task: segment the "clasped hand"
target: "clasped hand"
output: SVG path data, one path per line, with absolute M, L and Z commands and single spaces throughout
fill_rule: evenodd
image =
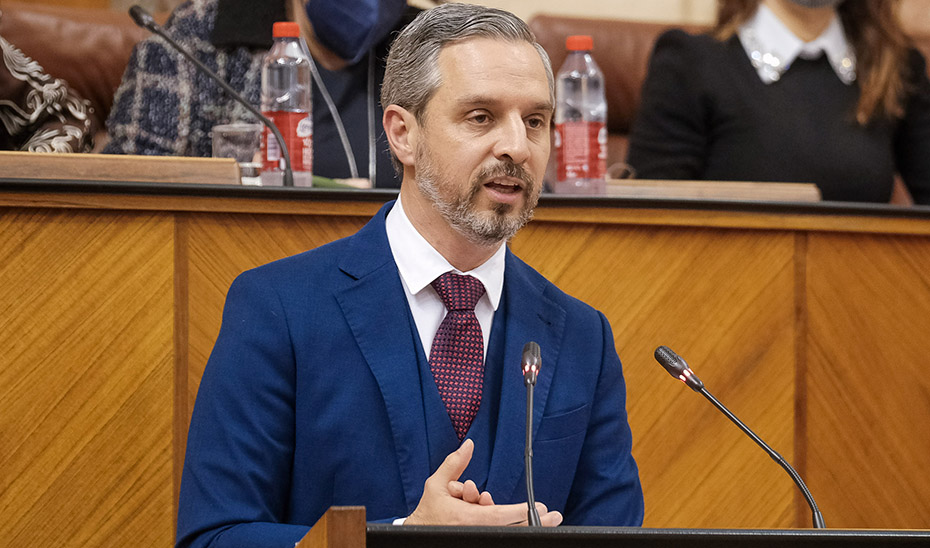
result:
M 479 525 L 492 526 L 527 525 L 527 505 L 523 503 L 502 505 L 495 504 L 490 493 L 486 491 L 480 493 L 472 479 L 463 483 L 459 480 L 473 455 L 474 443 L 469 438 L 456 451 L 447 456 L 435 473 L 426 480 L 423 494 L 416 509 L 405 521 L 405 525 Z M 544 504 L 537 501 L 536 505 L 542 526 L 558 526 L 562 520 L 562 515 L 556 511 L 549 511 Z

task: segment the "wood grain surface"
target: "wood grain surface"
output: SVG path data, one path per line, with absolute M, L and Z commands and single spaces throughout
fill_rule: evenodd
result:
M 230 158 L 207 158 L 128 155 L 50 153 L 37 154 L 29 152 L 0 151 L 0 171 L 5 178 L 33 180 L 134 181 L 138 182 L 234 185 L 240 184 L 239 169 L 235 160 Z
M 925 238 L 880 235 L 862 236 L 834 234 L 811 236 L 808 266 L 808 389 L 809 487 L 817 493 L 824 516 L 842 516 L 840 523 L 846 527 L 930 528 L 930 476 L 926 473 L 930 460 L 930 380 L 927 375 L 926 347 L 930 330 L 930 246 Z
M 168 215 L 52 210 L 3 210 L 0 214 L 0 372 L 0 538 L 3 546 L 169 546 L 173 536 L 174 496 L 172 483 L 173 349 L 173 285 L 172 222 Z
M 303 539 L 297 544 L 296 548 L 349 548 L 364 547 L 366 543 L 366 530 L 365 507 L 357 506 L 353 507 L 334 507 L 329 509 L 311 529 Z
M 629 179 L 612 179 L 607 182 L 606 195 L 611 197 L 660 198 L 692 198 L 710 200 L 740 200 L 786 202 L 821 202 L 821 193 L 816 185 L 808 183 L 778 183 L 727 181 L 672 181 Z
M 828 214 L 784 215 L 721 211 L 544 207 L 511 244 L 514 251 L 564 290 L 603 311 L 611 323 L 627 382 L 629 415 L 646 497 L 647 527 L 807 527 L 810 515 L 787 475 L 706 401 L 667 375 L 651 356 L 657 344 L 667 344 L 688 360 L 711 392 L 797 467 L 814 492 L 830 527 L 925 528 L 930 524 L 930 441 L 923 432 L 930 418 L 930 379 L 922 374 L 922 348 L 930 323 L 930 223 L 922 219 L 889 219 Z M 243 270 L 350 235 L 368 220 L 378 203 L 190 198 L 186 204 L 169 196 L 32 194 L 20 191 L 0 194 L 0 405 L 0 537 L 10 545 L 115 546 L 124 544 L 170 547 L 187 424 L 200 378 L 219 329 L 228 284 Z
M 565 291 L 599 308 L 610 319 L 628 386 L 628 407 L 634 435 L 634 454 L 640 467 L 646 496 L 646 525 L 668 527 L 706 526 L 711 527 L 794 526 L 793 487 L 782 470 L 705 400 L 668 375 L 653 358 L 655 347 L 664 343 L 686 358 L 711 391 L 788 458 L 792 456 L 794 377 L 791 368 L 794 352 L 794 305 L 793 238 L 790 233 L 759 234 L 718 230 L 533 223 L 517 236 L 511 248 Z

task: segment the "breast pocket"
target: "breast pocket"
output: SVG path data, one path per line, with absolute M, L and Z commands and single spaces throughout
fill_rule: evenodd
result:
M 536 436 L 535 441 L 539 443 L 551 441 L 557 441 L 584 433 L 589 419 L 590 409 L 590 404 L 585 404 L 577 408 L 566 412 L 561 412 L 550 415 L 544 415 L 541 420 Z
M 590 405 L 586 404 L 578 408 L 542 417 L 533 445 L 534 459 L 534 475 L 536 486 L 537 499 L 555 509 L 564 509 L 579 460 L 591 412 Z

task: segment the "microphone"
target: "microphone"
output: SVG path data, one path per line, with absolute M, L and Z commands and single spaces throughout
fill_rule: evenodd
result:
M 814 528 L 825 528 L 824 520 L 815 502 L 811 493 L 796 470 L 778 453 L 769 446 L 721 403 L 704 387 L 704 383 L 693 373 L 686 361 L 665 345 L 658 347 L 655 351 L 655 359 L 674 377 L 678 378 L 694 391 L 702 394 L 717 408 L 763 449 L 774 460 L 789 474 L 801 491 L 811 510 Z
M 539 369 L 541 365 L 541 352 L 538 343 L 530 341 L 525 344 L 522 353 L 522 365 L 524 380 L 527 390 L 526 434 L 525 455 L 526 488 L 527 492 L 528 520 L 528 526 L 541 526 L 540 518 L 535 505 L 532 468 L 533 390 L 535 386 Z
M 205 65 L 193 56 L 174 40 L 156 23 L 154 19 L 145 9 L 138 5 L 133 5 L 129 10 L 130 16 L 137 25 L 161 37 L 174 49 L 194 64 L 197 69 L 208 76 L 217 83 L 235 100 L 244 106 L 264 124 L 274 135 L 281 149 L 285 164 L 283 186 L 294 187 L 290 155 L 286 144 L 281 133 L 275 125 L 257 109 L 248 102 L 236 91 Z

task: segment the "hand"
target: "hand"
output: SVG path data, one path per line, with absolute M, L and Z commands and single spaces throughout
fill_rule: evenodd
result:
M 485 525 L 489 526 L 522 525 L 527 524 L 527 509 L 526 504 L 495 505 L 489 492 L 480 493 L 472 480 L 461 483 L 458 480 L 472 458 L 474 443 L 469 438 L 456 451 L 447 456 L 435 473 L 426 480 L 423 493 L 416 509 L 405 521 L 405 525 Z M 562 522 L 562 515 L 557 511 L 549 512 L 544 504 L 536 502 L 542 526 L 556 526 Z
M 467 480 L 464 484 L 457 481 L 453 481 L 449 482 L 448 487 L 449 492 L 453 497 L 458 498 L 470 503 L 487 506 L 495 504 L 489 492 L 485 491 L 479 493 L 476 484 L 471 480 Z

